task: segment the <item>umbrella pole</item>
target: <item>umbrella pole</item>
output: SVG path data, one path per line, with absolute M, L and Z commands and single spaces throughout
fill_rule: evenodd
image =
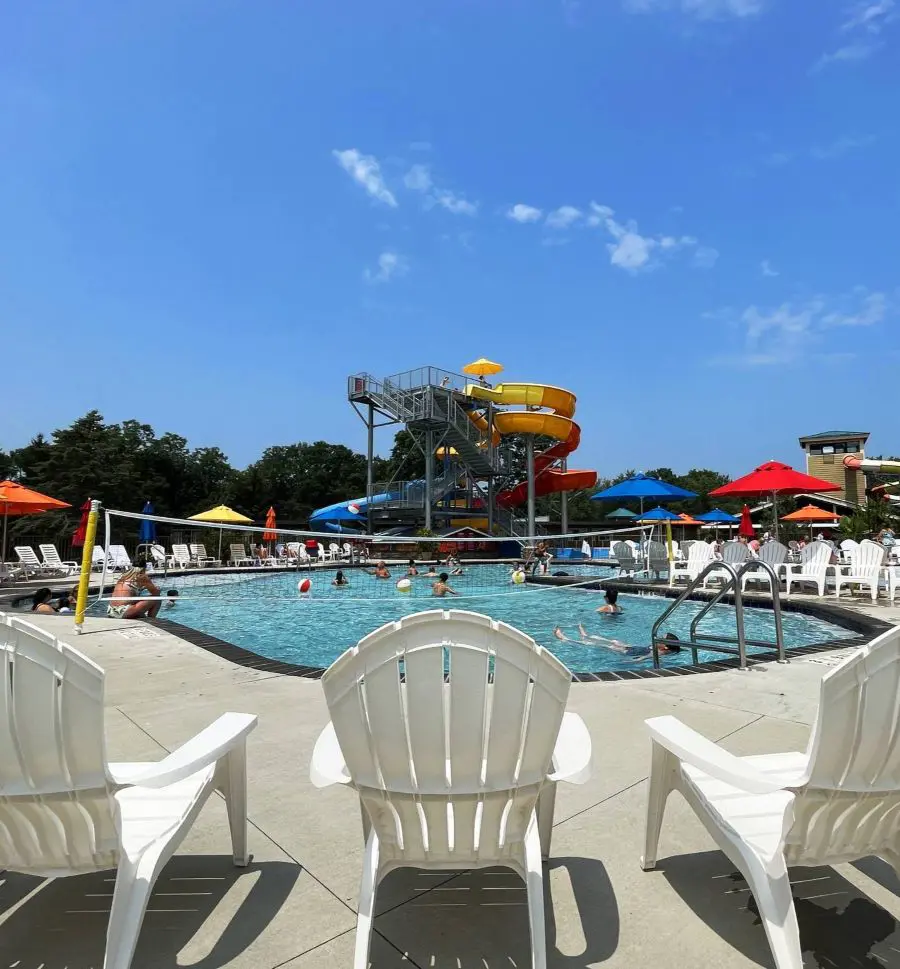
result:
M 218 549 L 217 557 L 221 566 L 222 559 L 221 553 L 222 545 L 222 533 L 223 529 L 220 524 L 219 532 Z
M 2 533 L 2 552 L 0 552 L 0 563 L 5 564 L 5 560 L 7 537 L 8 504 L 8 501 L 4 506 L 3 528 Z
M 772 495 L 773 499 L 774 526 L 776 542 L 779 539 L 779 524 L 777 502 L 777 492 L 773 491 Z

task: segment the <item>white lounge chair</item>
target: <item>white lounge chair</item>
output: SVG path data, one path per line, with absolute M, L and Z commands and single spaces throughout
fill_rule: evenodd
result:
M 26 575 L 45 575 L 56 570 L 49 568 L 40 561 L 34 551 L 30 546 L 15 546 L 14 550 L 21 566 Z
M 773 540 L 761 545 L 757 557 L 757 561 L 765 563 L 771 566 L 779 579 L 788 555 L 788 550 L 786 546 L 779 542 Z M 771 589 L 771 578 L 767 570 L 761 569 L 748 570 L 742 577 L 742 591 L 746 591 L 749 582 L 763 582 L 768 585 L 773 595 L 778 592 L 778 588 Z
M 689 548 L 686 561 L 675 562 L 670 572 L 670 585 L 683 578 L 690 582 L 694 581 L 698 577 L 705 567 L 714 560 L 715 554 L 713 545 L 702 541 L 696 541 Z
M 187 569 L 191 562 L 191 556 L 189 548 L 186 544 L 173 544 L 170 559 L 170 564 L 173 568 L 182 569 Z
M 5 617 L 0 620 L 0 750 L 16 753 L 0 759 L 0 832 L 0 868 L 41 877 L 59 877 L 117 868 L 107 935 L 105 969 L 129 969 L 147 902 L 157 877 L 193 823 L 207 797 L 215 790 L 222 792 L 227 805 L 235 865 L 247 866 L 246 737 L 256 725 L 256 716 L 229 712 L 158 763 L 108 763 L 104 738 L 104 672 L 76 650 L 23 620 Z
M 102 570 L 105 564 L 108 569 L 110 566 L 109 557 L 104 547 L 99 545 L 95 545 L 92 550 L 92 570 Z
M 900 794 L 900 746 L 894 742 L 900 728 L 900 711 L 896 702 L 900 671 L 900 628 L 894 628 L 855 652 L 838 667 L 828 672 L 821 683 L 818 713 L 806 751 L 736 757 L 669 715 L 647 721 L 653 745 L 643 868 L 652 869 L 656 865 L 659 834 L 667 796 L 673 789 L 681 792 L 726 856 L 744 875 L 756 901 L 777 969 L 802 969 L 803 958 L 787 866 L 813 866 L 849 862 L 876 855 L 895 869 L 900 868 L 896 823 Z
M 865 539 L 856 549 L 850 551 L 850 565 L 838 566 L 835 570 L 835 595 L 840 598 L 842 586 L 856 584 L 869 588 L 873 602 L 877 601 L 882 569 L 886 557 L 883 545 Z
M 800 554 L 800 563 L 785 564 L 785 576 L 786 594 L 790 595 L 792 584 L 812 584 L 816 585 L 819 596 L 823 596 L 825 592 L 827 573 L 834 550 L 829 544 L 819 541 L 815 541 L 803 548 Z
M 541 854 L 549 851 L 556 781 L 583 783 L 590 777 L 592 741 L 580 716 L 564 712 L 572 675 L 558 659 L 520 631 L 483 615 L 455 610 L 422 612 L 383 626 L 342 655 L 324 674 L 322 683 L 332 720 L 317 740 L 309 773 L 315 787 L 343 784 L 356 790 L 361 800 L 366 841 L 354 962 L 355 969 L 367 967 L 376 888 L 387 873 L 402 866 L 438 870 L 509 866 L 526 881 L 532 948 L 532 967 L 543 969 L 546 963 Z
M 157 544 L 151 544 L 149 547 L 149 552 L 151 563 L 154 569 L 165 571 L 168 564 L 164 546 Z
M 117 571 L 126 571 L 132 567 L 132 562 L 128 553 L 124 546 L 120 545 L 109 545 L 108 552 L 111 568 Z
M 42 544 L 38 546 L 43 560 L 43 565 L 48 569 L 61 572 L 65 575 L 69 575 L 80 570 L 80 565 L 74 561 L 62 561 L 59 554 L 54 544 Z
M 189 544 L 191 564 L 201 567 L 214 566 L 221 565 L 220 560 L 214 558 L 208 555 L 204 544 Z
M 643 570 L 643 563 L 635 557 L 633 543 L 619 542 L 612 545 L 612 555 L 615 560 L 620 574 L 626 574 L 633 575 L 637 572 Z
M 748 545 L 738 542 L 727 542 L 723 547 L 721 561 L 733 566 L 736 570 L 753 558 Z M 716 580 L 725 583 L 732 577 L 726 568 L 708 573 L 703 582 L 704 589 L 708 586 L 711 580 Z
M 258 559 L 248 556 L 245 545 L 241 544 L 230 544 L 229 548 L 230 552 L 230 562 L 232 566 L 239 567 L 243 565 L 253 566 L 259 563 Z

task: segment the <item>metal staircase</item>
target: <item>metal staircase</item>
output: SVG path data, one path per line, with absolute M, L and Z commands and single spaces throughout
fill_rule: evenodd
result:
M 772 566 L 757 559 L 752 559 L 735 568 L 731 563 L 716 561 L 709 564 L 690 582 L 680 596 L 672 602 L 652 626 L 651 640 L 654 667 L 660 668 L 659 647 L 666 644 L 666 639 L 660 636 L 660 629 L 681 604 L 698 588 L 711 573 L 724 571 L 729 576 L 713 597 L 707 601 L 691 622 L 689 643 L 692 653 L 692 660 L 695 665 L 699 663 L 698 648 L 738 656 L 740 669 L 747 669 L 747 645 L 776 651 L 778 662 L 787 662 L 785 655 L 778 576 Z M 771 583 L 775 629 L 775 643 L 746 638 L 744 622 L 744 608 L 741 580 L 746 573 L 762 570 Z M 728 592 L 733 592 L 736 626 L 736 636 L 721 636 L 698 632 L 699 623 L 715 605 L 721 601 Z

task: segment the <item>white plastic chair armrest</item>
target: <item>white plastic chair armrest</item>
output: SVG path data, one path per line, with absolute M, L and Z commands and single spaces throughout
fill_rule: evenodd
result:
M 590 779 L 592 772 L 592 744 L 590 734 L 582 718 L 576 713 L 566 712 L 563 716 L 553 755 L 553 771 L 548 777 L 549 782 L 564 781 L 575 784 L 584 784 Z
M 784 778 L 774 781 L 747 764 L 745 760 L 730 753 L 692 729 L 673 716 L 664 716 L 645 720 L 652 739 L 680 759 L 726 783 L 752 794 L 767 794 L 785 789 Z
M 110 773 L 114 782 L 153 789 L 162 788 L 182 780 L 202 769 L 215 763 L 242 741 L 257 725 L 256 715 L 229 712 L 222 715 L 217 720 L 158 763 L 146 765 L 146 769 L 138 773 L 129 771 L 116 778 L 114 765 L 110 765 Z
M 351 778 L 332 723 L 330 720 L 316 741 L 310 765 L 310 779 L 315 787 L 322 788 L 336 784 L 346 784 L 350 782 Z

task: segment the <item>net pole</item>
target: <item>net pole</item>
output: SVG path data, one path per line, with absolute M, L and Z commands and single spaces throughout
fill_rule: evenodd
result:
M 76 605 L 75 620 L 75 629 L 77 634 L 82 634 L 89 588 L 90 575 L 92 567 L 93 551 L 95 543 L 100 504 L 99 500 L 92 500 L 87 522 Z
M 535 480 L 534 457 L 534 434 L 526 434 L 526 458 L 527 480 L 527 524 L 529 540 L 534 544 L 536 528 L 535 519 Z

